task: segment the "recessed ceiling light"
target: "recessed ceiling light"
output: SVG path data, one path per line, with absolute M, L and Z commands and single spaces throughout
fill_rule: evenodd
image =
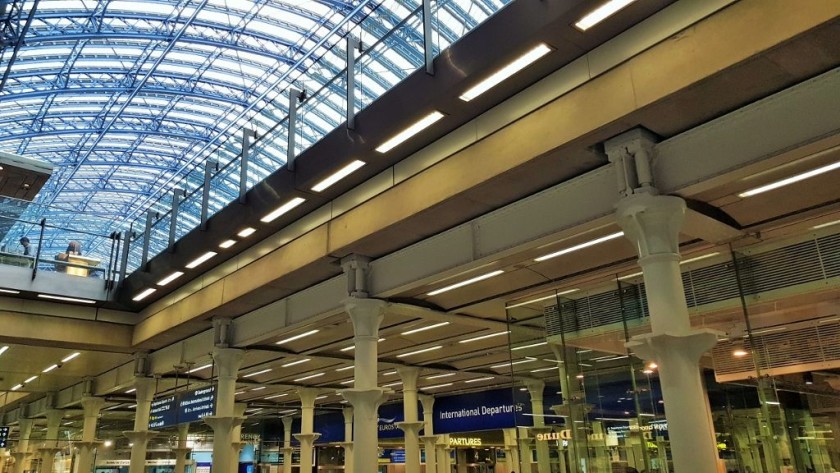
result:
M 232 239 L 229 239 L 224 241 L 219 244 L 219 247 L 225 249 L 229 248 L 233 246 L 237 243 L 237 241 Z
M 15 391 L 21 389 L 23 386 L 23 384 L 17 384 L 11 388 L 11 391 Z
M 156 283 L 156 285 L 160 286 L 164 286 L 169 283 L 182 276 L 184 273 L 180 271 L 175 271 L 167 276 Z
M 570 253 L 589 247 L 614 239 L 624 236 L 624 232 L 617 232 L 576 245 L 553 252 L 534 259 L 535 262 L 540 262 L 563 255 Z
M 212 251 L 209 251 L 188 263 L 185 267 L 189 269 L 193 269 L 215 256 L 218 254 Z
M 438 346 L 431 347 L 397 355 L 397 358 L 401 358 L 432 351 L 437 350 L 443 348 L 440 345 Z
M 322 372 L 320 373 L 314 374 L 295 379 L 294 378 L 294 382 L 299 382 L 319 377 L 324 375 L 326 373 Z
M 280 366 L 284 368 L 308 362 L 311 359 L 305 358 L 303 359 L 302 359 L 291 362 L 282 365 Z
M 569 289 L 557 293 L 542 297 L 511 305 L 506 306 L 507 309 L 515 308 L 534 303 L 552 299 L 556 299 L 556 297 L 573 293 L 579 291 L 579 289 Z
M 744 198 L 753 196 L 773 190 L 823 174 L 835 170 L 840 169 L 840 161 L 824 166 L 799 174 L 762 186 L 738 194 L 739 197 Z
M 511 351 L 521 350 L 541 346 L 547 345 L 548 342 L 539 342 L 535 343 L 519 346 L 512 348 L 511 347 Z
M 353 162 L 343 167 L 314 186 L 312 187 L 312 191 L 317 192 L 321 192 L 352 173 L 365 165 L 365 162 L 358 160 L 354 160 Z
M 442 322 L 435 324 L 410 330 L 405 332 L 402 332 L 401 335 L 409 335 L 429 330 L 440 327 L 445 326 L 450 324 L 450 322 Z
M 473 278 L 438 289 L 427 293 L 428 296 L 432 296 L 436 295 L 455 289 L 481 281 L 492 278 L 505 272 L 502 270 L 497 270 Z
M 532 370 L 529 372 L 533 373 L 549 371 L 557 371 L 558 369 L 558 367 L 544 367 L 546 368 L 541 368 Z
M 271 368 L 267 368 L 262 370 L 244 375 L 245 378 L 267 373 L 272 371 L 272 369 Z
M 352 384 L 354 381 L 354 379 L 350 379 L 342 382 L 339 384 L 345 385 Z
M 155 288 L 147 288 L 136 295 L 131 299 L 134 301 L 140 301 L 144 299 L 153 293 L 157 291 L 156 290 Z
M 266 389 L 265 385 L 251 389 L 250 391 L 258 391 Z
M 455 376 L 456 373 L 445 373 L 443 374 L 433 375 L 425 377 L 426 380 L 438 379 L 441 378 Z
M 240 230 L 236 235 L 242 238 L 246 238 L 256 232 L 256 229 L 252 227 L 247 227 L 247 228 Z
M 386 384 L 381 387 L 393 387 L 398 386 L 404 384 L 401 382 L 395 382 L 387 384 Z
M 380 153 L 385 153 L 396 147 L 444 117 L 444 115 L 437 111 L 433 111 L 416 122 L 412 124 L 386 141 L 376 148 L 376 151 Z
M 295 197 L 272 211 L 264 216 L 261 221 L 265 223 L 269 223 L 275 220 L 284 214 L 292 210 L 298 206 L 305 202 L 305 199 L 300 197 Z
M 15 294 L 20 294 L 20 291 L 17 290 L 5 289 L 0 288 L 0 293 Z
M 1 347 L 0 348 L 0 355 L 1 355 L 10 348 L 7 346 L 3 346 Z
M 491 366 L 492 369 L 506 368 L 507 367 L 515 365 L 527 363 L 537 361 L 535 358 L 526 358 L 521 360 L 510 362 L 505 363 Z
M 528 66 L 542 57 L 549 53 L 552 49 L 544 43 L 541 43 L 497 71 L 462 94 L 459 98 L 464 101 L 470 101 L 487 91 Z
M 284 394 L 277 394 L 265 397 L 264 399 L 267 400 L 273 399 L 286 396 L 289 394 L 285 393 L 282 393 Z
M 80 352 L 75 352 L 71 354 L 62 359 L 62 363 L 66 363 L 74 359 L 80 355 Z
M 69 302 L 73 302 L 89 304 L 93 304 L 97 301 L 92 300 L 75 298 L 70 297 L 60 296 L 45 294 L 38 294 L 39 298 Z
M 813 226 L 812 229 L 820 229 L 840 224 L 840 220 L 837 220 L 829 222 Z
M 28 378 L 24 381 L 24 384 L 29 383 L 33 381 L 39 377 L 36 375 L 35 375 Z
M 126 394 L 130 394 L 136 392 L 136 388 L 132 388 L 130 389 L 125 392 Z
M 383 376 L 390 376 L 398 374 L 399 373 L 395 370 L 391 370 L 393 371 L 390 371 L 382 373 Z
M 303 338 L 314 334 L 319 332 L 319 330 L 318 329 L 314 329 L 303 333 L 298 335 L 293 336 L 276 342 L 275 343 L 279 345 L 283 344 Z
M 340 372 L 349 370 L 354 369 L 354 365 L 350 365 L 345 367 L 339 368 L 334 371 L 339 372 Z
M 486 377 L 485 377 L 468 380 L 467 380 L 463 382 L 468 384 L 471 383 L 486 381 L 494 379 L 494 377 L 490 376 Z
M 597 8 L 580 19 L 574 26 L 581 30 L 585 31 L 611 16 L 635 1 L 636 0 L 610 0 Z
M 212 367 L 212 363 L 208 364 L 206 364 L 201 366 L 190 369 L 187 373 L 192 373 L 206 369 Z
M 441 384 L 430 386 L 426 386 L 421 388 L 421 389 L 426 390 L 436 389 L 453 385 L 453 383 L 443 383 L 445 384 Z
M 504 335 L 508 335 L 509 331 L 504 331 L 500 332 L 480 336 L 458 341 L 462 344 L 491 338 Z
M 58 368 L 58 366 L 57 364 L 53 364 L 43 370 L 42 373 L 48 373 L 53 370 Z

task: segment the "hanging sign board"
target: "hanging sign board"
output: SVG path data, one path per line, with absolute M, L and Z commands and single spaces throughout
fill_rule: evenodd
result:
M 160 429 L 184 423 L 195 422 L 204 417 L 213 415 L 215 407 L 215 386 L 207 386 L 155 399 L 151 405 L 149 425 L 150 430 Z

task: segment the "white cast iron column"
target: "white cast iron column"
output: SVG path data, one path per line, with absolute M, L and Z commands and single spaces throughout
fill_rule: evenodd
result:
M 216 346 L 212 354 L 219 374 L 216 392 L 216 406 L 215 415 L 203 418 L 203 421 L 213 429 L 214 433 L 212 466 L 214 473 L 236 473 L 230 470 L 232 463 L 232 435 L 234 427 L 242 423 L 243 418 L 235 415 L 234 407 L 235 401 L 236 382 L 243 357 L 243 350 L 221 347 Z
M 320 437 L 320 433 L 314 433 L 314 411 L 315 399 L 319 394 L 319 390 L 314 388 L 300 388 L 297 390 L 301 403 L 301 433 L 293 435 L 300 443 L 300 473 L 312 473 L 313 461 L 313 450 L 314 442 Z

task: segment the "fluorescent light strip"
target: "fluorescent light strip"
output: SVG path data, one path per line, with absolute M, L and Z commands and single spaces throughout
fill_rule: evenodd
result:
M 53 364 L 43 370 L 42 373 L 48 373 L 53 370 L 58 368 L 58 366 L 57 364 Z
M 506 306 L 506 309 L 510 309 L 520 307 L 526 305 L 551 299 L 555 299 L 556 297 L 573 293 L 579 291 L 579 289 L 570 289 L 555 294 L 551 294 L 551 295 L 530 300 L 512 305 Z
M 617 232 L 596 239 L 557 251 L 534 259 L 535 262 L 540 262 L 563 255 L 570 253 L 596 245 L 617 238 L 624 236 L 624 232 Z
M 250 391 L 258 391 L 266 389 L 265 385 L 251 389 Z
M 323 372 L 311 375 L 310 375 L 300 378 L 298 378 L 293 381 L 298 382 L 299 382 L 319 377 L 323 376 L 326 373 Z
M 0 356 L 10 348 L 7 346 L 3 346 L 1 347 L 0 348 Z
M 436 389 L 453 385 L 453 383 L 446 383 L 437 385 L 423 387 L 420 389 L 427 390 Z
M 29 383 L 33 381 L 39 377 L 36 375 L 35 375 L 28 378 L 24 381 L 24 384 Z
M 92 300 L 75 298 L 45 294 L 38 294 L 39 298 L 69 302 L 73 302 L 89 304 L 93 304 L 97 301 Z
M 776 189 L 814 177 L 821 174 L 835 170 L 840 169 L 840 161 L 824 166 L 778 181 L 756 188 L 738 194 L 739 197 L 744 198 L 753 196 Z
M 275 220 L 284 214 L 292 210 L 298 206 L 305 202 L 305 199 L 300 197 L 295 197 L 264 216 L 261 221 L 265 223 L 269 223 Z
M 486 381 L 490 380 L 495 379 L 494 377 L 490 376 L 489 377 L 485 377 L 468 380 L 467 380 L 463 382 L 468 384 L 471 383 Z
M 536 359 L 532 358 L 527 358 L 525 359 L 507 363 L 491 366 L 492 370 L 493 369 L 505 368 L 511 366 L 536 361 Z
M 429 376 L 425 377 L 426 380 L 438 379 L 441 378 L 455 376 L 456 373 L 444 373 L 446 374 L 441 374 Z
M 340 372 L 349 370 L 354 369 L 354 365 L 349 366 L 340 368 L 339 368 L 334 371 L 339 372 Z
M 401 358 L 432 351 L 437 350 L 442 348 L 443 347 L 439 345 L 437 346 L 431 347 L 414 351 L 397 355 L 397 358 Z
M 355 349 L 355 345 L 353 345 L 340 349 L 341 352 L 345 352 L 354 350 Z M 378 342 L 382 342 L 386 340 L 385 338 L 380 338 L 379 337 Z
M 189 269 L 193 269 L 210 259 L 217 255 L 217 252 L 209 251 L 188 263 L 185 267 Z
M 390 371 L 382 373 L 383 376 L 390 376 L 398 374 L 398 372 L 394 370 L 395 371 Z
M 366 163 L 360 160 L 356 160 L 343 167 L 311 188 L 312 191 L 317 192 L 321 192 L 334 184 L 340 180 L 348 176 L 366 164 Z
M 133 301 L 140 301 L 144 299 L 153 293 L 156 292 L 156 288 L 147 288 L 132 298 Z
M 475 337 L 459 341 L 460 342 L 457 342 L 462 344 L 491 338 L 499 336 L 508 334 L 510 332 L 508 331 L 502 331 L 504 332 L 499 332 L 491 334 L 480 336 Z
M 813 226 L 812 229 L 816 230 L 840 224 L 840 220 L 837 220 L 829 222 Z M 0 290 L 0 292 L 5 292 L 4 290 Z
M 558 370 L 558 367 L 545 367 L 547 368 L 542 368 L 536 369 L 529 371 L 532 373 L 543 372 L 553 370 Z
M 182 276 L 184 273 L 180 271 L 176 271 L 157 282 L 156 285 L 160 286 L 164 286 L 169 283 Z
M 16 294 L 20 294 L 20 291 L 16 290 L 6 289 L 0 289 L 0 293 Z
M 248 227 L 241 230 L 236 235 L 242 238 L 246 238 L 256 232 L 256 229 L 252 227 Z
M 80 352 L 74 352 L 61 360 L 62 363 L 66 363 L 74 359 L 80 355 Z
M 136 388 L 131 388 L 133 389 L 130 389 L 125 392 L 126 394 L 130 394 L 136 392 Z
M 465 92 L 459 98 L 464 101 L 470 101 L 507 79 L 547 54 L 553 50 L 545 44 L 541 43 L 494 73 Z
M 432 296 L 436 295 L 471 284 L 494 277 L 503 273 L 503 270 L 497 270 L 473 278 L 438 289 L 427 293 L 428 296 Z
M 349 379 L 351 380 L 344 381 L 339 384 L 345 385 L 348 385 L 354 383 L 354 379 Z
M 401 382 L 394 382 L 392 383 L 386 384 L 381 387 L 393 387 L 404 384 Z
M 298 335 L 293 336 L 276 342 L 277 345 L 283 344 L 303 338 L 314 334 L 319 332 L 319 330 L 318 329 L 314 329 L 303 333 Z
M 11 391 L 15 391 L 21 389 L 23 386 L 23 384 L 17 384 L 11 388 Z
M 237 243 L 237 241 L 232 239 L 229 239 L 224 241 L 219 244 L 219 247 L 225 249 L 229 248 L 233 246 Z
M 318 396 L 314 399 L 316 400 L 320 400 L 324 399 L 328 397 L 328 395 L 321 395 L 323 396 Z
M 267 400 L 273 399 L 286 396 L 289 394 L 285 393 L 282 393 L 284 394 L 277 394 L 265 397 L 264 399 Z
M 206 369 L 212 367 L 212 363 L 210 364 L 206 364 L 189 370 L 187 373 L 192 373 Z
M 577 22 L 575 23 L 575 27 L 583 31 L 585 31 L 601 22 L 635 1 L 636 0 L 609 0 L 594 10 L 583 17 Z
M 450 324 L 450 322 L 442 322 L 435 324 L 415 329 L 410 330 L 405 332 L 402 332 L 401 335 L 409 335 L 440 327 L 445 326 Z
M 517 347 L 511 348 L 511 351 L 515 351 L 520 350 L 542 346 L 547 345 L 547 342 L 537 342 L 539 343 L 534 343 Z
M 311 361 L 311 359 L 306 358 L 304 359 L 297 360 L 283 365 L 280 366 L 284 368 L 288 367 L 293 366 Z
M 245 378 L 267 373 L 272 371 L 272 369 L 271 368 L 267 368 L 262 370 L 244 375 Z
M 714 257 L 721 254 L 718 252 L 714 252 L 707 254 L 681 261 L 680 265 L 691 263 Z M 644 275 L 642 271 L 637 272 L 619 277 L 617 280 L 624 280 Z
M 376 151 L 380 153 L 385 153 L 389 151 L 438 121 L 444 117 L 444 115 L 438 111 L 434 111 L 425 116 L 405 129 L 386 141 L 376 148 Z

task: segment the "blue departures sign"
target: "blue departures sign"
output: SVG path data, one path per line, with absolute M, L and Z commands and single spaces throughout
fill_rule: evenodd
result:
M 213 415 L 215 407 L 215 386 L 208 386 L 156 399 L 152 402 L 150 414 L 149 429 L 153 430 L 195 421 L 207 416 Z
M 8 426 L 0 426 L 0 448 L 6 448 L 7 446 L 7 442 L 10 429 Z

